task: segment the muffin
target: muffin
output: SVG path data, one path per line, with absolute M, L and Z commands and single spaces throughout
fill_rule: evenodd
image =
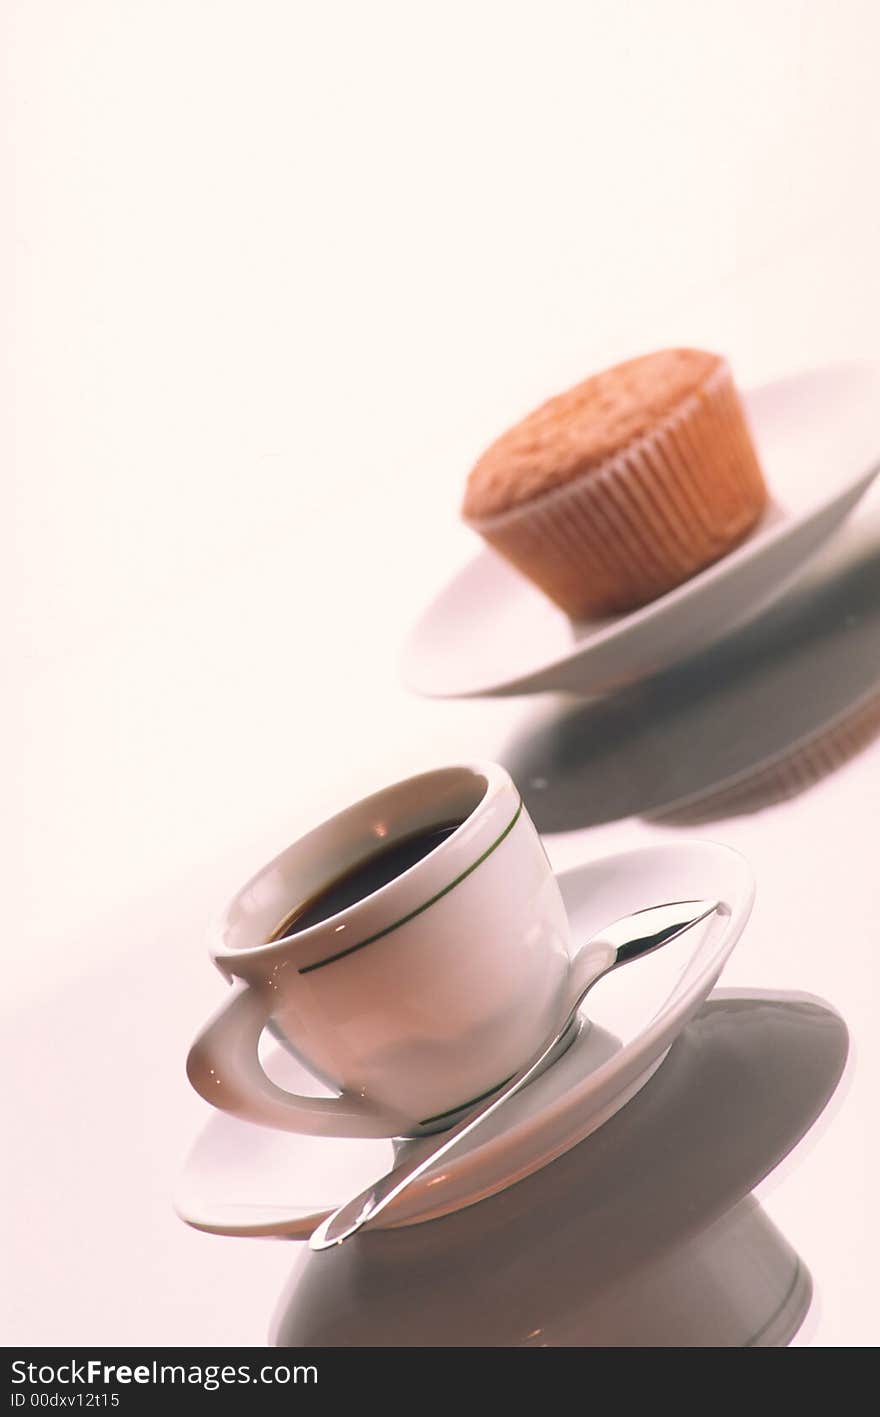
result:
M 470 471 L 462 511 L 465 521 L 574 620 L 633 610 L 662 595 L 729 551 L 752 530 L 767 503 L 767 491 L 738 394 L 725 359 L 696 349 L 669 349 L 628 360 L 594 376 L 543 404 L 493 443 Z

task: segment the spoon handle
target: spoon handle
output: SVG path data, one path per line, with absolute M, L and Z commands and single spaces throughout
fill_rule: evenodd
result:
M 534 1079 L 550 1061 L 573 1024 L 586 994 L 598 980 L 616 967 L 648 953 L 680 935 L 713 913 L 718 907 L 718 901 L 693 900 L 652 907 L 619 920 L 598 935 L 579 951 L 573 962 L 576 993 L 566 1017 L 551 1039 L 490 1099 L 445 1133 L 438 1145 L 417 1159 L 405 1160 L 321 1222 L 309 1239 L 310 1248 L 318 1252 L 338 1245 L 372 1221 L 408 1187 Z

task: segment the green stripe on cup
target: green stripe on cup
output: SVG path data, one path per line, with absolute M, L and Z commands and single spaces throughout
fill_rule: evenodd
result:
M 395 931 L 428 909 L 458 886 L 496 850 L 510 833 L 521 815 L 523 804 L 521 798 L 517 809 L 511 820 L 496 840 L 469 866 L 458 876 L 441 890 L 417 907 L 396 921 L 370 936 L 332 955 L 298 969 L 298 974 L 307 974 L 348 956 L 362 949 Z
M 510 1074 L 507 1078 L 492 1087 L 482 1094 L 454 1107 L 419 1122 L 419 1127 L 427 1127 L 445 1119 L 454 1117 L 459 1113 L 470 1109 L 489 1098 L 513 1079 L 514 1074 Z

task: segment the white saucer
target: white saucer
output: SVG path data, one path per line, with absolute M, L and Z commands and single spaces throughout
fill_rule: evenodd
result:
M 405 684 L 416 692 L 435 697 L 499 696 L 549 690 L 600 694 L 652 674 L 721 637 L 766 606 L 845 519 L 880 470 L 880 367 L 873 365 L 839 365 L 777 381 L 746 393 L 745 400 L 773 502 L 758 527 L 742 545 L 668 594 L 629 614 L 574 625 L 547 597 L 493 552 L 485 550 L 452 579 L 417 622 L 404 648 L 401 669 Z
M 418 1223 L 476 1203 L 540 1169 L 597 1129 L 637 1093 L 659 1066 L 679 1032 L 706 999 L 748 920 L 755 893 L 750 865 L 734 850 L 711 842 L 679 841 L 618 853 L 566 871 L 558 876 L 577 946 L 614 919 L 660 901 L 709 897 L 725 901 L 730 913 L 719 914 L 651 956 L 618 972 L 591 992 L 584 1009 L 591 1020 L 561 1059 L 447 1160 L 418 1180 L 382 1218 L 384 1228 Z M 178 1214 L 194 1228 L 229 1235 L 307 1237 L 323 1217 L 392 1166 L 394 1157 L 391 1141 L 341 1140 L 299 1136 L 258 1127 L 218 1112 L 210 1118 L 186 1163 L 174 1200 Z M 272 1068 L 274 1078 L 300 1090 L 311 1081 L 291 1056 L 278 1052 Z M 431 1138 L 404 1146 L 430 1148 Z

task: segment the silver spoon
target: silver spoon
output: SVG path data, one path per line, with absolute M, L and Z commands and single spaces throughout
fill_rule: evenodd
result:
M 468 1114 L 444 1135 L 436 1148 L 414 1160 L 405 1160 L 354 1198 L 344 1203 L 318 1225 L 309 1240 L 310 1249 L 320 1251 L 335 1247 L 369 1224 L 412 1183 L 528 1084 L 550 1062 L 575 1020 L 584 998 L 597 981 L 616 968 L 645 955 L 676 938 L 721 908 L 719 901 L 691 900 L 650 907 L 625 917 L 606 928 L 579 951 L 572 962 L 573 984 L 573 1003 L 557 1032 L 488 1102 Z

